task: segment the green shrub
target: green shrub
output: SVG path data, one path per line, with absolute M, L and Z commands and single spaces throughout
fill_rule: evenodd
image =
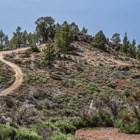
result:
M 70 124 L 74 126 L 78 129 L 84 127 L 85 125 L 84 121 L 80 118 L 71 118 L 69 121 Z
M 35 45 L 30 45 L 29 51 L 34 52 L 40 52 L 37 46 Z
M 125 123 L 125 121 L 121 119 L 117 119 L 114 124 L 114 126 L 120 129 L 120 131 L 125 133 L 132 134 L 139 134 L 140 132 L 140 120 L 136 120 L 128 123 Z
M 70 133 L 74 134 L 75 130 L 76 132 L 76 127 L 72 125 L 68 122 L 58 121 L 60 122 L 58 122 L 55 124 L 56 126 L 59 130 L 61 132 L 65 134 L 69 134 Z
M 56 135 L 52 137 L 47 140 L 67 140 L 66 137 L 67 136 L 61 135 Z
M 0 125 L 0 140 L 11 140 L 9 139 L 14 140 L 43 140 L 43 138 L 39 136 L 35 133 L 26 129 L 21 128 L 23 129 L 16 129 L 12 127 L 4 125 Z
M 13 97 L 7 96 L 4 98 L 4 100 L 8 108 L 12 108 L 15 104 L 12 98 Z
M 104 51 L 107 51 L 105 44 L 104 45 L 101 41 L 101 43 L 93 43 L 92 45 L 97 48 L 99 48 Z
M 81 140 L 81 139 L 72 135 L 66 135 L 58 134 L 54 136 L 47 140 Z
M 62 81 L 62 86 L 67 88 L 71 88 L 75 86 L 75 81 L 73 80 L 66 80 Z
M 40 135 L 39 137 L 36 133 L 29 131 L 21 130 L 17 133 L 16 138 L 15 140 L 19 139 L 20 140 L 43 140 L 43 139 Z
M 123 120 L 119 118 L 120 119 L 116 119 L 114 122 L 114 127 L 119 128 L 121 129 L 123 126 Z
M 46 120 L 47 122 L 43 124 L 39 124 L 35 125 L 34 129 L 35 131 L 36 132 L 44 138 L 48 138 L 53 137 L 56 133 L 63 134 L 74 134 L 77 129 L 82 127 L 83 125 L 84 127 L 82 119 L 78 118 L 74 117 L 76 118 L 61 118 L 57 117 L 55 118 L 47 118 Z
M 97 113 L 90 116 L 85 119 L 85 123 L 87 127 L 109 127 L 113 126 L 113 120 L 112 120 L 110 115 L 108 113 L 104 112 L 100 113 Z
M 54 132 L 58 131 L 58 129 L 54 124 L 50 122 L 47 122 L 43 124 L 39 124 L 35 125 L 34 129 L 37 133 L 37 134 L 41 136 L 45 139 L 51 137 L 54 133 Z
M 0 125 L 0 140 L 4 140 L 13 139 L 16 135 L 16 130 L 15 129 L 11 127 L 7 127 L 3 125 Z

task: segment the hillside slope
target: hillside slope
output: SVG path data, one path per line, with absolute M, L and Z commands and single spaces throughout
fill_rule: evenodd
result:
M 110 53 L 103 52 L 99 49 L 95 48 L 91 48 L 89 44 L 77 42 L 75 42 L 74 45 L 76 49 L 68 54 L 64 56 L 59 60 L 55 60 L 53 63 L 53 67 L 51 71 L 44 65 L 44 58 L 43 53 L 32 53 L 24 52 L 11 54 L 9 57 L 7 54 L 6 59 L 20 66 L 24 72 L 24 82 L 21 88 L 18 89 L 15 93 L 20 94 L 18 95 L 27 94 L 25 98 L 29 96 L 37 96 L 36 94 L 42 93 L 47 94 L 52 93 L 49 95 L 43 95 L 46 97 L 41 98 L 40 96 L 35 98 L 40 98 L 41 102 L 45 101 L 47 96 L 53 96 L 49 98 L 59 98 L 60 95 L 62 98 L 70 96 L 69 102 L 72 100 L 71 98 L 77 98 L 77 96 L 81 96 L 85 101 L 81 104 L 79 100 L 73 99 L 76 102 L 81 105 L 82 108 L 89 105 L 89 101 L 91 101 L 91 97 L 95 94 L 105 93 L 109 94 L 119 94 L 117 93 L 129 94 L 139 88 L 140 84 L 140 72 L 138 62 L 134 59 L 121 55 Z M 77 104 L 76 108 L 80 108 Z M 71 107 L 71 105 L 68 105 L 68 108 Z M 87 100 L 83 97 L 86 96 Z M 57 105 L 57 99 L 55 103 Z M 65 104 L 64 102 L 61 104 Z
M 5 56 L 5 59 L 14 63 L 19 66 L 22 70 L 24 74 L 24 80 L 21 87 L 19 88 L 10 95 L 6 97 L 0 97 L 1 113 L 1 121 L 3 116 L 6 118 L 10 118 L 12 122 L 18 125 L 30 127 L 36 124 L 40 123 L 44 123 L 48 117 L 79 117 L 89 121 L 85 121 L 90 127 L 99 126 L 113 126 L 114 120 L 119 117 L 122 112 L 120 111 L 123 107 L 126 112 L 125 115 L 130 113 L 125 110 L 131 109 L 138 104 L 139 106 L 139 101 L 134 102 L 129 99 L 133 94 L 139 90 L 140 84 L 140 67 L 137 61 L 123 54 L 112 49 L 111 48 L 109 52 L 105 52 L 97 48 L 91 47 L 89 43 L 75 41 L 72 45 L 72 50 L 66 55 L 61 55 L 61 58 L 54 61 L 51 71 L 45 64 L 44 61 L 44 52 L 36 53 L 26 51 L 22 51 L 18 53 L 9 54 Z M 106 112 L 109 120 L 104 119 L 95 124 L 94 120 L 93 118 L 93 122 L 89 122 L 90 117 L 95 115 L 101 112 Z M 133 110 L 130 112 L 135 112 Z M 16 114 L 13 116 L 12 114 Z

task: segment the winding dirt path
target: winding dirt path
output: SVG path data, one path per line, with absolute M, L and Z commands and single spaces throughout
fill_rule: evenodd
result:
M 4 59 L 4 55 L 6 54 L 17 53 L 20 51 L 24 51 L 28 49 L 29 48 L 22 48 L 20 49 L 13 50 L 7 51 L 0 51 L 0 61 L 1 61 L 12 68 L 15 72 L 15 82 L 8 88 L 4 90 L 0 93 L 0 96 L 5 96 L 11 93 L 15 90 L 22 84 L 23 78 L 23 74 L 21 68 L 19 67 L 15 64 L 13 64 L 13 63 L 8 61 Z

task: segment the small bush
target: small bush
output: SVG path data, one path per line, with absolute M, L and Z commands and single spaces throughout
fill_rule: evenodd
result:
M 20 140 L 43 140 L 43 138 L 42 137 L 37 135 L 36 133 L 23 129 L 21 129 L 21 130 L 17 132 L 17 134 L 15 138 L 15 140 L 19 139 Z
M 38 134 L 39 135 L 43 137 L 45 139 L 50 137 L 55 133 L 53 132 L 58 131 L 58 128 L 54 125 L 52 124 L 54 123 L 47 122 L 44 124 L 37 124 L 34 129 L 35 129 L 35 130 Z
M 12 127 L 4 125 L 0 125 L 0 140 L 43 140 L 43 138 L 37 135 L 37 134 L 26 129 L 21 128 L 23 129 L 16 129 Z
M 68 135 L 56 134 L 56 135 L 52 137 L 49 139 L 47 140 L 81 140 L 81 139 L 72 135 Z
M 29 51 L 30 50 L 32 52 L 40 52 L 37 46 L 35 45 L 30 45 Z
M 10 96 L 6 96 L 4 100 L 8 108 L 12 108 L 15 104 L 13 100 Z
M 16 132 L 14 128 L 10 127 L 7 127 L 3 125 L 0 125 L 0 140 L 3 140 L 12 139 L 16 136 Z
M 59 130 L 59 131 L 65 134 L 69 134 L 70 133 L 74 134 L 75 130 L 76 132 L 76 127 L 72 125 L 68 122 L 65 122 L 61 121 L 59 122 L 58 122 L 55 124 L 57 128 L 58 126 Z
M 99 48 L 104 51 L 107 51 L 105 44 L 104 45 L 101 41 L 101 43 L 93 43 L 92 46 L 96 48 Z
M 85 122 L 86 126 L 91 127 L 109 127 L 113 126 L 113 120 L 112 120 L 110 115 L 108 113 L 104 112 L 100 113 L 96 113 L 92 115 L 87 117 L 85 120 Z
M 140 120 L 132 121 L 134 122 L 125 123 L 124 120 L 120 119 L 117 119 L 114 124 L 114 126 L 120 129 L 120 131 L 125 133 L 132 134 L 139 134 L 140 132 Z

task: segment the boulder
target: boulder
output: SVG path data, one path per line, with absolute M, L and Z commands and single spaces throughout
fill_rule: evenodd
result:
M 82 42 L 91 43 L 93 39 L 93 37 L 89 35 L 85 35 L 81 33 L 78 33 L 76 37 L 76 41 Z

